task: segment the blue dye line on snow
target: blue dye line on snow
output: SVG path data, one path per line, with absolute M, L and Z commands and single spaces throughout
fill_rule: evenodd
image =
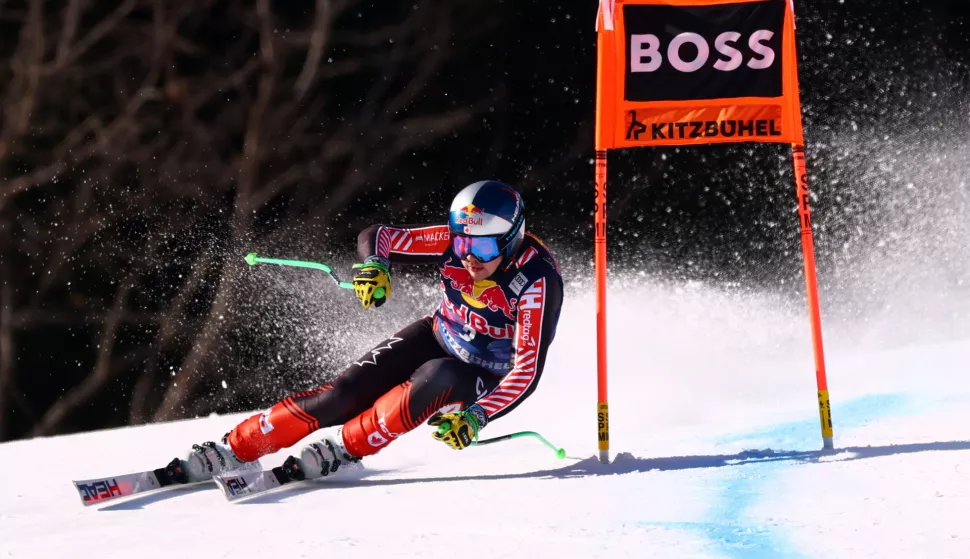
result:
M 765 451 L 765 462 L 746 460 L 744 464 L 737 466 L 718 488 L 712 510 L 700 522 L 649 522 L 644 524 L 702 533 L 718 552 L 731 559 L 808 559 L 804 555 L 795 550 L 786 537 L 775 528 L 745 521 L 746 512 L 764 497 L 764 489 L 775 476 L 792 465 L 792 461 L 772 459 L 773 453 Z M 867 395 L 833 407 L 833 421 L 837 431 L 860 427 L 870 422 L 916 412 L 918 407 L 909 397 L 899 394 Z M 784 423 L 720 439 L 718 443 L 756 442 L 773 449 L 798 452 L 818 450 L 821 441 L 818 418 L 814 417 L 803 421 Z
M 846 403 L 833 403 L 833 422 L 837 430 L 842 430 L 860 427 L 871 421 L 876 421 L 916 411 L 915 405 L 908 396 L 901 394 L 876 394 L 863 396 Z M 767 440 L 773 447 L 797 450 L 801 447 L 806 450 L 816 450 L 821 440 L 821 435 L 818 417 L 814 416 L 807 420 L 779 424 L 737 435 L 720 438 L 715 442 L 723 444 L 745 441 Z

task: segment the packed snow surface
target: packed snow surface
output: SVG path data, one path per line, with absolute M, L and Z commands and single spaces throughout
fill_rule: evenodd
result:
M 0 445 L 0 557 L 47 558 L 76 556 L 142 558 L 203 557 L 529 557 L 815 558 L 970 557 L 970 367 L 970 338 L 954 331 L 901 339 L 891 337 L 892 323 L 824 322 L 836 451 L 822 452 L 807 310 L 772 296 L 732 292 L 705 285 L 657 286 L 644 282 L 610 290 L 609 359 L 612 464 L 596 461 L 595 300 L 573 288 L 538 391 L 514 413 L 484 429 L 483 438 L 532 429 L 568 451 L 565 459 L 528 437 L 458 452 L 431 439 L 429 427 L 418 428 L 367 461 L 363 476 L 297 484 L 252 500 L 229 504 L 214 485 L 167 490 L 97 507 L 83 507 L 70 481 L 159 467 L 193 443 L 220 436 L 249 413 L 13 442 Z M 263 458 L 263 465 L 277 465 L 288 452 Z

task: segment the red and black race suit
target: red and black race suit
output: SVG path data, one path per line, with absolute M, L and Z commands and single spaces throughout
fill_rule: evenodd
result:
M 477 403 L 485 410 L 489 422 L 511 411 L 534 391 L 541 376 L 548 348 L 554 338 L 562 301 L 563 283 L 556 261 L 542 242 L 528 234 L 516 255 L 487 280 L 474 282 L 451 249 L 448 227 L 442 225 L 393 227 L 376 225 L 364 230 L 357 241 L 361 259 L 375 254 L 389 259 L 393 264 L 438 264 L 444 296 L 434 313 L 415 322 L 379 344 L 326 385 L 288 397 L 267 410 L 242 422 L 229 434 L 229 443 L 238 457 L 248 462 L 296 443 L 319 428 L 343 424 L 343 441 L 351 454 L 360 457 L 373 454 L 404 433 L 416 428 L 435 412 L 444 409 L 456 411 Z
M 446 225 L 392 227 L 377 225 L 364 230 L 358 238 L 358 252 L 361 257 L 374 254 L 402 263 L 437 263 L 444 296 L 434 313 L 435 331 L 439 341 L 448 352 L 464 362 L 477 365 L 503 377 L 499 387 L 487 397 L 478 401 L 491 419 L 505 414 L 531 393 L 541 373 L 548 347 L 554 338 L 562 301 L 562 280 L 558 265 L 548 248 L 535 236 L 527 234 L 516 255 L 486 280 L 474 281 L 451 248 L 450 233 Z

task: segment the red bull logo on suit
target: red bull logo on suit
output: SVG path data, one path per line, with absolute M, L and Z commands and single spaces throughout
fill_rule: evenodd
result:
M 444 278 L 450 281 L 451 287 L 465 293 L 471 293 L 474 283 L 468 271 L 461 267 L 450 266 L 446 264 L 440 267 L 440 272 Z
M 472 297 L 473 301 L 481 304 L 492 311 L 501 311 L 505 317 L 510 320 L 514 320 L 513 312 L 516 299 L 508 299 L 500 286 L 488 280 L 483 280 L 474 284 Z M 483 282 L 491 285 L 481 286 Z M 470 298 L 467 295 L 464 297 L 466 301 Z
M 468 271 L 461 267 L 450 266 L 446 264 L 440 267 L 441 275 L 449 280 L 452 288 L 456 289 L 462 293 L 464 301 L 473 308 L 487 308 L 494 312 L 501 312 L 509 320 L 516 319 L 513 314 L 517 300 L 507 298 L 501 286 L 490 280 L 473 281 Z
M 495 339 L 512 339 L 515 335 L 515 328 L 514 324 L 507 324 L 501 327 L 490 325 L 484 317 L 464 306 L 460 306 L 456 307 L 451 301 L 445 298 L 443 302 L 443 309 L 450 320 L 457 321 L 465 324 L 474 331 L 479 334 L 488 336 Z

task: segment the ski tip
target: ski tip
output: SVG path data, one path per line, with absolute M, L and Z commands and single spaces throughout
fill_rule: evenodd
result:
M 98 501 L 92 498 L 89 492 L 85 490 L 83 486 L 85 482 L 76 480 L 72 480 L 72 483 L 76 492 L 82 503 L 82 505 L 86 507 L 98 504 Z
M 152 484 L 151 480 L 135 480 L 133 474 L 124 476 L 114 476 L 102 479 L 84 480 L 72 480 L 75 490 L 85 507 L 98 505 L 131 495 L 144 490 L 140 488 L 141 483 L 154 488 L 158 483 Z

